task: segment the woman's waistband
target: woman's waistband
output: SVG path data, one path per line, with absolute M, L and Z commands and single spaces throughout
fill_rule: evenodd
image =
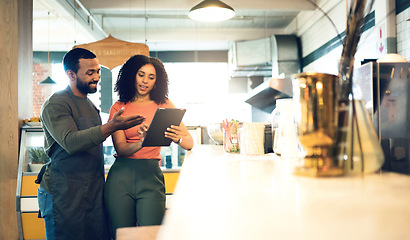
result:
M 116 158 L 115 162 L 122 162 L 126 163 L 128 162 L 134 164 L 154 164 L 158 165 L 159 163 L 159 159 L 137 159 L 125 157 L 120 157 L 116 156 L 115 158 Z

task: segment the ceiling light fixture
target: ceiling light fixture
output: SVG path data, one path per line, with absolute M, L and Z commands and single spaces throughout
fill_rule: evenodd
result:
M 52 80 L 50 76 L 49 75 L 47 78 L 39 83 L 39 85 L 55 84 L 57 83 L 53 80 Z
M 189 13 L 188 16 L 192 19 L 197 21 L 210 22 L 215 22 L 227 20 L 232 18 L 235 14 L 235 12 L 233 8 L 226 4 L 218 0 L 205 0 L 200 3 L 192 8 Z
M 49 47 L 50 43 L 49 37 L 50 39 L 50 28 L 49 24 L 50 20 L 49 21 L 50 15 L 50 10 L 48 13 L 48 68 L 49 72 L 51 70 L 50 63 L 50 51 Z M 53 81 L 49 75 L 46 79 L 38 83 L 39 85 L 43 85 L 56 84 L 56 82 L 54 80 Z

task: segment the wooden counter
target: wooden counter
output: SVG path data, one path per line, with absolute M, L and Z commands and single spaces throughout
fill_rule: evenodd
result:
M 144 227 L 135 227 L 121 228 L 117 229 L 116 238 L 118 240 L 153 240 L 157 238 L 158 232 L 160 228 L 160 226 L 146 226 Z
M 254 157 L 235 154 L 224 153 L 221 146 L 205 145 L 197 145 L 187 155 L 174 193 L 174 197 L 158 234 L 158 239 L 163 240 L 175 239 L 182 240 L 203 240 L 258 239 L 410 239 L 409 225 L 410 221 L 410 176 L 393 173 L 384 173 L 353 177 L 313 178 L 293 176 L 289 162 L 272 154 Z

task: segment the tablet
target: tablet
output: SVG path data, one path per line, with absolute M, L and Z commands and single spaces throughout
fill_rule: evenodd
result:
M 165 135 L 166 129 L 172 125 L 176 125 L 179 126 L 186 111 L 186 109 L 170 108 L 158 108 L 150 125 L 147 131 L 146 135 L 142 144 L 142 147 L 165 146 L 170 146 L 172 141 L 170 138 L 166 138 Z

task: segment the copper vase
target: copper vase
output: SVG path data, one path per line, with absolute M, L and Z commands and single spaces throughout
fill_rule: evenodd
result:
M 293 76 L 293 90 L 295 105 L 295 117 L 298 137 L 307 154 L 300 165 L 296 167 L 294 173 L 298 175 L 311 176 L 338 176 L 344 174 L 343 163 L 337 160 L 334 156 L 334 149 L 337 137 L 337 97 L 336 86 L 338 77 L 334 75 L 314 72 L 305 72 Z

